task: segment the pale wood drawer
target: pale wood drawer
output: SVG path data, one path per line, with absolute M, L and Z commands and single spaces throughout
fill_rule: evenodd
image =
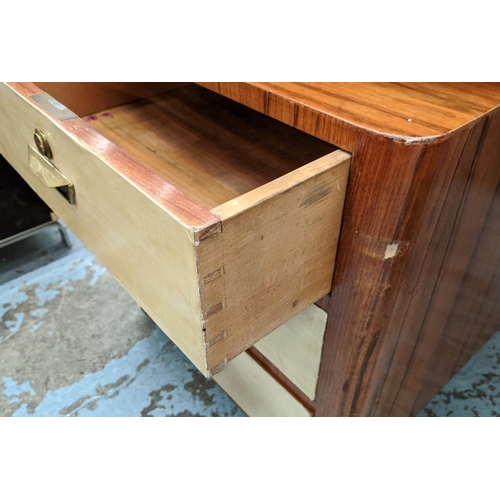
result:
M 327 318 L 328 314 L 314 304 L 255 344 L 254 348 L 266 357 L 283 375 L 306 395 L 311 401 L 315 401 L 317 384 Z M 249 354 L 245 353 L 232 360 L 224 371 L 214 376 L 214 379 L 248 416 L 310 416 L 309 410 L 287 390 L 288 383 L 282 384 L 277 380 Z
M 33 84 L 0 84 L 0 153 L 100 260 L 154 320 L 204 374 L 210 376 L 225 368 L 229 361 L 330 292 L 351 155 L 198 87 L 182 87 L 143 101 L 109 109 L 100 104 L 98 113 L 81 119 Z M 68 101 L 78 103 L 82 116 L 95 104 L 85 86 L 60 85 L 53 88 Z M 48 159 L 37 153 L 33 133 L 39 128 L 49 142 L 52 158 Z M 55 187 L 60 175 L 67 179 L 75 193 L 74 205 Z M 116 95 L 107 102 L 116 105 Z M 126 94 L 117 101 L 126 102 Z
M 230 362 L 225 370 L 214 376 L 214 379 L 220 386 L 249 417 L 311 417 L 310 412 L 246 352 L 241 354 Z
M 313 304 L 257 343 L 253 346 L 260 352 L 313 402 L 315 399 L 322 351 L 328 313 Z

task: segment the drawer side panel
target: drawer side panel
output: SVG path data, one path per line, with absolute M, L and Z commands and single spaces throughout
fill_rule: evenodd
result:
M 195 233 L 103 160 L 68 134 L 56 120 L 52 120 L 29 102 L 3 83 L 0 87 L 0 152 L 38 194 L 99 259 L 161 328 L 181 349 L 204 374 L 207 370 L 202 328 L 202 319 L 195 250 Z M 28 162 L 28 145 L 34 146 L 33 132 L 36 127 L 42 128 L 49 140 L 53 155 L 53 163 L 75 185 L 76 205 L 72 205 L 55 189 L 47 188 L 30 170 Z M 103 138 L 105 146 L 111 143 Z

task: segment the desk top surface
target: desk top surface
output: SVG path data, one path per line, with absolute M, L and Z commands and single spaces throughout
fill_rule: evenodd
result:
M 304 129 L 296 120 L 308 119 L 301 115 L 307 114 L 311 122 L 318 122 L 317 118 L 329 118 L 355 128 L 367 130 L 373 133 L 390 136 L 397 140 L 405 141 L 412 138 L 430 141 L 436 140 L 474 120 L 500 105 L 500 83 L 337 83 L 220 83 L 202 84 L 209 88 L 260 111 Z M 299 106 L 301 112 L 296 112 Z

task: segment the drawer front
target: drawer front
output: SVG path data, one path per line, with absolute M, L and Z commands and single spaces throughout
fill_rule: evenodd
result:
M 258 350 L 313 402 L 315 400 L 322 350 L 328 314 L 314 304 L 293 318 L 263 339 L 256 343 L 254 347 Z
M 249 417 L 310 417 L 310 413 L 282 386 L 263 368 L 246 353 L 242 353 L 228 364 L 227 368 L 219 374 L 215 375 L 214 379 L 222 388 Z
M 341 151 L 335 151 L 211 211 L 221 219 L 223 252 L 223 280 L 224 298 L 223 307 L 214 319 L 222 319 L 223 328 L 216 328 L 212 333 L 225 332 L 219 343 L 213 344 L 213 364 L 224 363 L 250 347 L 326 295 L 331 291 L 337 244 L 340 229 L 350 156 Z
M 228 362 L 330 292 L 350 159 L 350 155 L 338 150 L 211 210 L 206 210 L 89 126 L 31 84 L 0 84 L 0 152 L 49 206 L 102 262 L 160 327 L 206 376 L 212 376 L 226 367 Z M 40 128 L 50 144 L 51 159 L 38 156 L 33 135 Z M 68 192 L 74 189 L 69 201 L 57 188 L 64 184 Z

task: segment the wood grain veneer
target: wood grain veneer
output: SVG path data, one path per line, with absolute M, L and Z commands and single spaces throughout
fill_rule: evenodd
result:
M 362 133 L 375 134 L 399 142 L 433 142 L 441 140 L 445 135 L 465 125 L 499 106 L 499 84 L 495 83 L 344 83 L 322 82 L 318 83 L 199 83 L 203 86 L 224 95 L 317 137 L 350 151 L 354 148 L 356 134 Z
M 335 150 L 335 147 L 195 85 L 191 85 L 147 99 L 103 111 L 85 118 L 87 123 L 142 162 L 167 181 L 209 210 L 275 179 Z
M 161 82 L 148 83 L 144 82 L 35 82 L 36 86 L 56 99 L 70 109 L 79 116 L 84 116 L 126 103 L 149 97 L 166 91 L 175 89 L 189 84 L 185 83 Z
M 328 308 L 329 315 L 316 403 L 317 415 L 361 416 L 414 415 L 427 403 L 500 326 L 500 186 L 500 83 L 477 84 L 391 84 L 209 83 L 204 86 L 351 152 L 353 156 L 332 291 Z

